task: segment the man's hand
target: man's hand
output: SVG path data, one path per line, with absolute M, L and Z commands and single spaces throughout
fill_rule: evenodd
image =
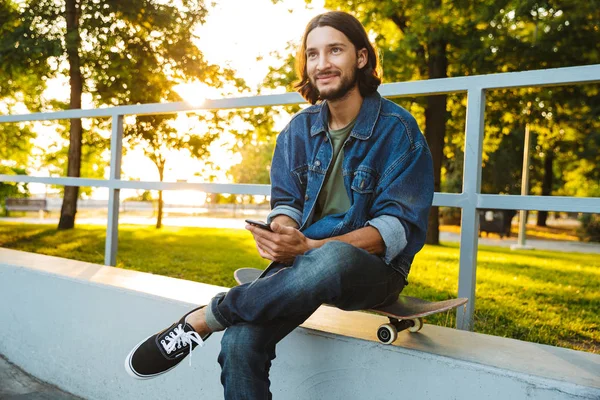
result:
M 317 241 L 312 240 L 303 235 L 298 229 L 291 227 L 282 225 L 276 222 L 272 222 L 270 226 L 273 232 L 269 232 L 268 230 L 249 225 L 246 225 L 246 229 L 250 231 L 254 237 L 258 251 L 261 257 L 273 261 L 281 262 L 287 264 L 292 264 L 295 258 L 313 248 L 317 247 Z

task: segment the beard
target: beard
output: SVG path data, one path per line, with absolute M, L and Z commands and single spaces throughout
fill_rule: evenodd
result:
M 311 78 L 311 82 L 313 86 L 319 95 L 319 99 L 324 100 L 333 101 L 341 99 L 347 95 L 350 90 L 354 88 L 358 80 L 358 68 L 353 68 L 351 76 L 343 76 L 340 83 L 338 87 L 334 88 L 329 88 L 325 91 L 321 92 L 318 88 L 316 81 L 317 81 L 316 77 Z

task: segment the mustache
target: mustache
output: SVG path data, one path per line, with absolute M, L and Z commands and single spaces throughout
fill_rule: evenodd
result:
M 339 72 L 333 71 L 328 71 L 324 72 L 321 72 L 314 75 L 314 76 L 316 79 L 333 76 L 339 76 L 340 74 Z

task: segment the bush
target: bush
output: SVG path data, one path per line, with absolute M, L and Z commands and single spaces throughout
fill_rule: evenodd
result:
M 461 209 L 454 207 L 440 207 L 439 209 L 440 223 L 444 225 L 453 225 L 460 226 L 461 222 Z
M 152 192 L 148 190 L 144 190 L 140 195 L 139 191 L 137 195 L 129 197 L 123 200 L 124 201 L 142 201 L 153 202 Z
M 6 198 L 24 198 L 30 195 L 27 183 L 17 182 L 0 182 L 0 211 L 2 211 L 3 215 L 8 216 L 9 214 L 5 204 Z M 9 167 L 4 166 L 0 165 L 0 174 L 19 175 L 26 175 L 26 171 L 24 169 Z
M 600 242 L 600 214 L 583 214 L 579 219 L 582 224 L 577 233 L 581 240 L 588 242 Z

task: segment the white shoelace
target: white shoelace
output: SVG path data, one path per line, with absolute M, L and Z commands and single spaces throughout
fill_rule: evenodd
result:
M 192 361 L 192 343 L 194 342 L 201 347 L 204 347 L 204 342 L 199 334 L 195 331 L 191 331 L 185 332 L 181 323 L 173 331 L 169 333 L 161 343 L 168 355 L 172 352 L 177 349 L 179 349 L 183 346 L 189 346 L 189 350 L 190 360 L 189 364 L 191 367 Z

